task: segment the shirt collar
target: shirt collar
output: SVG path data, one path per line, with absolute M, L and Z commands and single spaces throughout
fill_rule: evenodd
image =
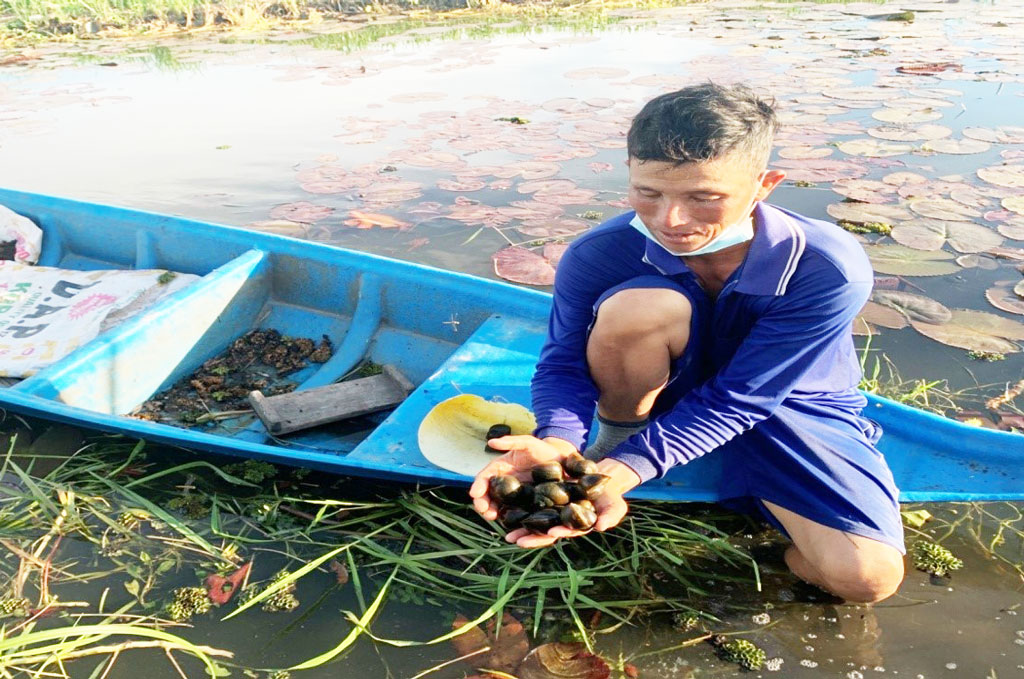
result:
M 755 234 L 741 269 L 735 290 L 748 295 L 784 295 L 805 248 L 805 233 L 796 220 L 785 211 L 759 201 L 754 207 Z M 692 273 L 682 257 L 673 255 L 651 240 L 646 239 L 643 261 L 655 267 L 665 275 Z

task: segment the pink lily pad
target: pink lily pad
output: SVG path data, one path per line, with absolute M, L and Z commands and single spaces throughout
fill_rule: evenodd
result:
M 516 246 L 512 246 L 500 250 L 492 255 L 492 260 L 496 274 L 500 277 L 513 282 L 531 285 L 548 286 L 554 283 L 555 271 L 554 267 L 548 259 L 534 251 Z
M 332 207 L 314 204 L 307 201 L 300 201 L 275 206 L 270 212 L 270 217 L 274 219 L 282 219 L 297 222 L 310 223 L 314 223 L 328 217 L 336 210 Z

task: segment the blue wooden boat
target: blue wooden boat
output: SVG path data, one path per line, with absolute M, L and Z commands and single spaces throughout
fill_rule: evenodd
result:
M 419 424 L 435 405 L 462 392 L 529 405 L 529 382 L 545 332 L 550 300 L 547 293 L 315 243 L 179 218 L 1 189 L 0 204 L 32 219 L 45 231 L 40 265 L 74 269 L 167 269 L 203 277 L 141 314 L 104 333 L 55 364 L 0 391 L 0 407 L 31 416 L 190 448 L 351 475 L 414 482 L 466 485 L 475 469 L 461 474 L 434 466 L 421 453 L 416 442 Z M 292 336 L 330 337 L 337 351 L 330 360 L 290 376 L 304 389 L 333 383 L 365 359 L 394 366 L 416 386 L 406 400 L 372 426 L 358 432 L 328 425 L 275 439 L 253 418 L 190 429 L 124 416 L 143 401 L 176 382 L 225 349 L 233 340 L 254 328 L 274 328 Z M 904 501 L 1024 499 L 1024 436 L 969 426 L 871 395 L 867 414 L 885 427 L 880 446 L 893 469 Z M 633 498 L 713 502 L 722 468 L 713 453 L 633 491 Z

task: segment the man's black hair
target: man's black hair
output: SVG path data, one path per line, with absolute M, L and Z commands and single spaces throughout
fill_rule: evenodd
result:
M 641 161 L 660 161 L 680 164 L 713 160 L 737 152 L 749 158 L 752 166 L 759 170 L 766 167 L 778 123 L 772 103 L 760 97 L 749 87 L 742 85 L 723 86 L 711 82 L 685 88 L 651 99 L 634 118 L 627 137 L 628 157 Z

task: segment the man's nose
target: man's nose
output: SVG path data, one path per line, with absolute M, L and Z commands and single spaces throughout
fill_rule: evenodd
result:
M 681 204 L 671 204 L 666 207 L 663 223 L 668 228 L 683 226 L 690 222 L 690 217 L 686 209 Z

